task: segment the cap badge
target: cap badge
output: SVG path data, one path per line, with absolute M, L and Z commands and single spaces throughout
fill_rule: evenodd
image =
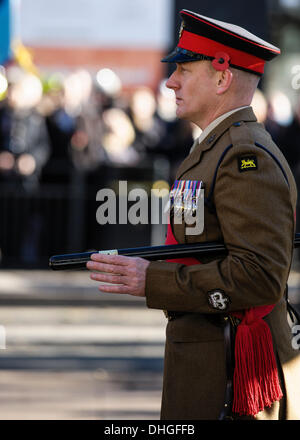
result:
M 183 20 L 180 26 L 179 35 L 179 40 L 181 38 L 184 28 L 184 23 Z
M 227 53 L 223 52 L 219 52 L 215 54 L 215 58 L 213 59 L 212 64 L 215 70 L 219 71 L 223 71 L 227 69 L 228 69 L 229 65 L 230 56 Z

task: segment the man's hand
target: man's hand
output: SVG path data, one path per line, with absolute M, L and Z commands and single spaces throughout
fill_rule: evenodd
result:
M 117 255 L 96 254 L 96 253 L 91 255 L 91 261 L 88 262 L 86 266 L 92 272 L 90 276 L 91 279 L 99 282 L 112 283 L 108 285 L 101 285 L 98 290 L 109 293 L 131 294 L 129 295 L 144 297 L 145 295 L 145 290 L 146 270 L 150 262 L 144 259 Z

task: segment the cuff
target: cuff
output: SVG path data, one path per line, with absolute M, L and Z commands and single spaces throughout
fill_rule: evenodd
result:
M 174 300 L 174 293 L 178 290 L 177 275 L 178 270 L 182 265 L 177 263 L 173 263 L 164 261 L 154 261 L 149 264 L 146 273 L 146 286 L 145 291 L 147 308 L 151 308 L 165 310 L 167 309 L 172 310 L 172 303 Z

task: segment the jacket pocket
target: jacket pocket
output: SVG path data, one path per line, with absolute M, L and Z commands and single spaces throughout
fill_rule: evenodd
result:
M 208 315 L 192 313 L 188 313 L 168 322 L 166 333 L 167 339 L 171 342 L 199 342 L 223 340 L 224 319 L 223 315 Z

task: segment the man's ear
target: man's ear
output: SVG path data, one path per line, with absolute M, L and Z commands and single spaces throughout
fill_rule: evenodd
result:
M 229 69 L 227 69 L 223 71 L 220 71 L 217 80 L 217 89 L 216 94 L 219 95 L 220 95 L 226 92 L 229 88 L 231 84 L 233 78 L 233 74 L 232 73 Z

